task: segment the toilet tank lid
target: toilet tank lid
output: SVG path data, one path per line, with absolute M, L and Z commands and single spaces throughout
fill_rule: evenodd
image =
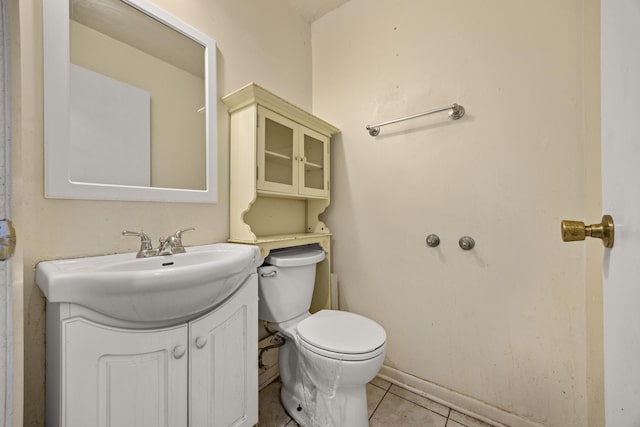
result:
M 278 267 L 294 267 L 315 264 L 325 259 L 325 252 L 321 249 L 305 247 L 295 247 L 271 252 L 269 256 L 266 257 L 265 262 Z

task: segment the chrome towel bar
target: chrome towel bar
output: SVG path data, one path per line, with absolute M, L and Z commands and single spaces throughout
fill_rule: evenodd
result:
M 451 106 L 434 110 L 416 114 L 409 116 L 392 120 L 385 122 L 371 125 L 367 125 L 366 128 L 371 136 L 377 136 L 380 132 L 380 127 L 412 119 L 431 114 L 435 113 L 442 112 L 449 110 L 449 117 L 453 120 L 457 120 L 463 117 L 465 113 L 465 110 L 463 106 L 454 103 Z

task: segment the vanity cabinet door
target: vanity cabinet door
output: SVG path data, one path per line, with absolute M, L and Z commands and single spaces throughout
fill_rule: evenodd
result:
M 300 132 L 299 177 L 299 193 L 306 196 L 325 197 L 329 198 L 329 138 L 326 136 L 307 128 L 302 127 Z
M 189 418 L 191 427 L 254 426 L 258 420 L 258 407 L 257 328 L 258 324 L 257 311 L 257 275 L 253 274 L 246 285 L 229 301 L 212 312 L 190 323 L 189 329 L 190 363 L 190 387 Z
M 187 324 L 171 328 L 151 330 L 128 330 L 109 327 L 80 318 L 73 318 L 62 322 L 61 374 L 61 400 L 60 425 L 67 427 L 105 427 L 109 426 L 128 427 L 178 427 L 187 425 Z
M 282 193 L 293 194 L 298 192 L 299 155 L 298 151 L 299 127 L 296 123 L 262 107 L 258 107 L 258 124 L 257 165 L 258 169 L 257 184 L 257 189 Z

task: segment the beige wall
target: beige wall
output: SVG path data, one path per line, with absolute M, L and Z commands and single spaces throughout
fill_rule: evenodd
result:
M 20 108 L 14 119 L 14 212 L 24 263 L 24 310 L 16 304 L 16 317 L 24 320 L 24 337 L 18 331 L 17 344 L 24 339 L 24 426 L 43 426 L 44 404 L 44 376 L 45 300 L 34 282 L 34 267 L 38 261 L 49 259 L 134 251 L 138 248 L 137 240 L 119 237 L 123 229 L 143 229 L 155 238 L 167 235 L 182 227 L 194 226 L 196 231 L 185 236 L 184 242 L 188 245 L 225 241 L 228 237 L 228 116 L 222 102 L 218 103 L 219 203 L 215 205 L 54 200 L 44 199 L 43 165 L 41 4 L 39 0 L 12 1 L 12 32 L 20 23 L 18 40 L 13 40 L 12 51 L 14 66 L 14 109 Z M 179 2 L 168 0 L 157 0 L 156 4 L 215 39 L 218 44 L 218 93 L 223 96 L 253 80 L 306 109 L 311 107 L 311 71 L 310 26 L 293 12 L 284 0 L 231 2 L 227 1 L 201 1 Z M 21 387 L 22 368 L 18 367 L 16 389 Z M 15 395 L 16 407 L 20 408 L 22 395 Z
M 583 46 L 597 39 L 597 30 L 585 29 L 584 0 L 516 2 L 506 0 L 445 2 L 416 0 L 381 0 L 373 6 L 367 0 L 353 0 L 313 23 L 313 112 L 341 128 L 342 134 L 332 145 L 332 204 L 324 218 L 334 234 L 333 267 L 339 278 L 341 308 L 379 320 L 389 333 L 386 365 L 533 422 L 551 426 L 582 426 L 587 424 L 587 306 L 585 294 L 585 253 L 560 241 L 560 219 L 583 218 L 587 209 L 593 213 L 599 193 L 587 196 L 585 189 L 585 164 L 597 164 L 598 136 L 585 145 L 585 129 L 598 131 L 584 119 L 597 119 L 598 93 L 591 85 L 597 85 L 597 61 L 585 56 L 597 54 L 597 48 Z M 466 117 L 452 123 L 444 113 L 385 127 L 377 138 L 369 137 L 364 125 L 445 106 L 456 101 L 467 109 Z M 475 238 L 476 249 L 462 252 L 456 241 L 465 234 Z M 443 241 L 438 249 L 426 247 L 425 236 L 436 232 Z M 588 12 L 591 23 L 598 20 L 597 5 Z M 598 242 L 587 242 L 583 247 L 602 248 Z M 597 374 L 597 354 L 590 367 Z M 597 326 L 597 312 L 590 316 Z

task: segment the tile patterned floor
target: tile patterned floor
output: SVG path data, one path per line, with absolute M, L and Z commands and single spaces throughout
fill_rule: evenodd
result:
M 375 378 L 371 383 L 367 384 L 367 400 L 369 412 L 369 423 L 371 427 L 490 427 L 489 424 L 480 421 L 390 383 L 379 378 Z M 279 398 L 281 383 L 277 380 L 259 393 L 259 427 L 294 427 L 298 424 L 288 416 L 282 407 Z

